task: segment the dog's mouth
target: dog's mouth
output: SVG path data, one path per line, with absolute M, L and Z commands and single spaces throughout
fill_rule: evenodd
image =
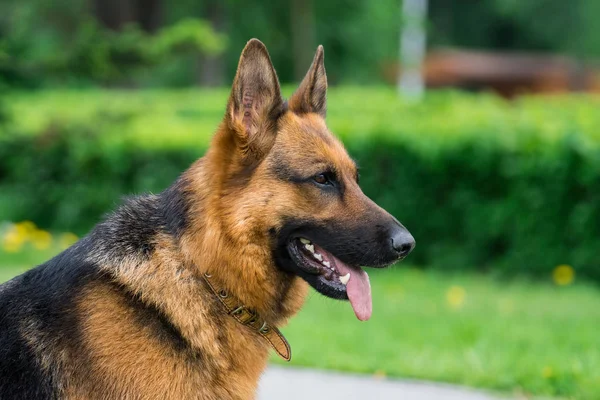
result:
M 365 271 L 358 266 L 352 266 L 345 263 L 315 243 L 304 237 L 298 237 L 290 240 L 287 246 L 289 254 L 299 270 L 301 276 L 318 291 L 325 295 L 333 298 L 349 300 L 357 318 L 362 321 L 368 320 L 372 313 L 372 298 L 369 277 Z

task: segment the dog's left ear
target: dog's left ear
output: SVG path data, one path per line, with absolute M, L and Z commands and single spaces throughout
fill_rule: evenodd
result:
M 281 95 L 279 82 L 276 73 L 265 45 L 257 39 L 251 39 L 246 45 L 242 52 L 227 107 L 226 119 L 231 129 L 235 131 L 238 141 L 242 148 L 255 147 L 259 149 L 266 133 L 273 132 L 278 118 L 284 111 L 284 102 Z
M 326 112 L 327 78 L 324 63 L 324 53 L 323 46 L 319 45 L 310 68 L 299 87 L 289 100 L 289 109 L 298 114 L 309 113 L 316 113 L 325 118 Z

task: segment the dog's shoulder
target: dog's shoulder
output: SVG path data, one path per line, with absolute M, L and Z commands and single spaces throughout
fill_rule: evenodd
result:
M 16 277 L 0 286 L 0 377 L 0 398 L 14 398 L 43 399 L 56 398 L 56 371 L 50 367 L 52 354 L 62 351 L 66 342 L 77 342 L 76 315 L 71 312 L 75 304 L 79 289 L 100 275 L 99 268 L 86 261 L 82 249 L 86 244 L 80 242 L 79 246 L 71 248 L 45 263 Z

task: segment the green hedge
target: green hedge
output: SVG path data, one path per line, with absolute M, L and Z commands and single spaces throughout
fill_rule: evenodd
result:
M 437 93 L 418 104 L 403 103 L 390 89 L 341 88 L 330 90 L 328 124 L 345 142 L 350 152 L 358 161 L 362 169 L 361 185 L 366 193 L 399 218 L 413 232 L 418 244 L 410 262 L 443 268 L 493 270 L 508 275 L 523 274 L 546 275 L 558 264 L 571 264 L 579 275 L 600 280 L 600 98 L 584 97 L 525 98 L 512 104 L 491 96 Z M 204 150 L 224 110 L 227 91 L 172 91 L 114 92 L 109 91 L 14 93 L 7 97 L 12 123 L 0 131 L 0 220 L 31 220 L 44 228 L 85 232 L 125 194 L 161 191 Z

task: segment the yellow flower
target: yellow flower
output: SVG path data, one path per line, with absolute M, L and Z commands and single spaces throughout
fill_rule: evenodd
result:
M 27 237 L 37 230 L 36 226 L 33 222 L 29 221 L 23 221 L 15 224 L 14 227 L 21 236 Z
M 574 280 L 575 276 L 575 272 L 573 268 L 569 265 L 564 264 L 562 265 L 558 265 L 553 271 L 552 276 L 554 283 L 560 286 L 570 285 Z
M 9 253 L 14 253 L 18 252 L 22 249 L 24 242 L 25 244 L 26 236 L 20 235 L 18 231 L 13 227 L 6 233 L 2 239 L 2 246 L 3 250 Z
M 464 288 L 460 286 L 453 286 L 449 288 L 446 294 L 446 299 L 448 304 L 451 308 L 456 310 L 462 308 L 465 302 L 466 298 L 466 292 Z
M 35 249 L 40 250 L 44 250 L 49 248 L 52 242 L 52 237 L 50 233 L 46 231 L 42 230 L 36 230 L 30 234 L 30 239 Z
M 376 370 L 373 374 L 373 377 L 377 379 L 385 379 L 386 377 L 386 372 L 384 370 L 378 369 L 380 370 Z
M 546 366 L 542 369 L 541 373 L 543 378 L 545 379 L 549 379 L 553 377 L 554 377 L 554 372 L 551 366 Z
M 68 232 L 60 235 L 59 240 L 59 244 L 61 248 L 61 249 L 65 249 L 69 247 L 75 243 L 78 239 L 77 235 L 76 235 L 72 233 Z

